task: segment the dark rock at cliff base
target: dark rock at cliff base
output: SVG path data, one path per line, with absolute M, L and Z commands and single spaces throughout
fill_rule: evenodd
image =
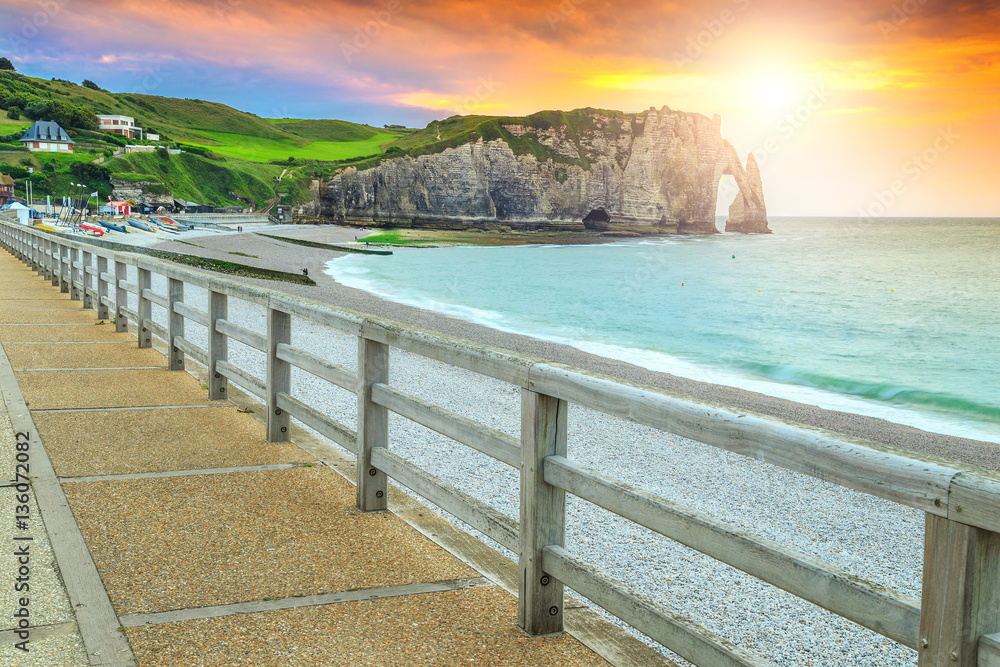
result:
M 756 232 L 766 228 L 759 169 L 748 175 L 732 145 L 721 137 L 721 118 L 664 109 L 633 114 L 588 110 L 563 113 L 563 122 L 537 122 L 536 117 L 488 119 L 465 142 L 433 153 L 387 159 L 364 171 L 350 166 L 325 182 L 313 181 L 313 201 L 299 209 L 299 217 L 391 227 L 429 226 L 428 221 L 447 229 L 474 229 L 499 223 L 519 231 L 547 223 L 581 221 L 586 229 L 603 232 L 616 230 L 648 235 L 671 233 L 716 233 L 715 218 L 719 182 L 723 174 L 732 174 L 751 207 L 732 219 Z
M 727 232 L 756 233 L 772 233 L 767 225 L 766 210 L 764 202 L 762 181 L 759 169 L 754 154 L 750 153 L 747 159 L 747 166 L 745 171 L 747 184 L 737 194 L 729 209 L 729 215 L 725 228 Z

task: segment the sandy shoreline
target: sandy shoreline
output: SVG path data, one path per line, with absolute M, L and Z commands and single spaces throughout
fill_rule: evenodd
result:
M 421 328 L 635 382 L 655 387 L 699 401 L 705 401 L 824 429 L 850 436 L 993 469 L 1000 469 L 1000 444 L 979 441 L 934 433 L 868 416 L 829 410 L 745 390 L 687 379 L 587 353 L 569 346 L 493 329 L 433 312 L 385 300 L 366 292 L 344 286 L 324 273 L 326 262 L 344 253 L 292 245 L 247 232 L 185 238 L 186 244 L 171 240 L 152 246 L 160 249 L 243 263 L 263 268 L 296 272 L 306 267 L 318 286 L 312 287 L 245 278 L 250 283 L 268 287 Z M 311 226 L 261 230 L 270 233 L 328 243 L 344 243 L 366 234 L 355 229 Z

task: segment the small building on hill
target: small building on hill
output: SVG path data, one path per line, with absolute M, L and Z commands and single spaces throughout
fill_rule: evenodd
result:
M 15 184 L 13 179 L 8 175 L 4 174 L 0 174 L 0 207 L 11 203 L 14 199 L 14 188 Z
M 36 121 L 20 140 L 20 143 L 33 152 L 47 152 L 72 153 L 74 142 L 69 136 L 67 132 L 56 123 L 51 121 Z
M 99 213 L 113 215 L 122 215 L 127 216 L 131 214 L 131 203 L 124 201 L 109 201 L 108 203 L 99 207 Z
M 137 134 L 142 128 L 136 127 L 134 118 L 121 115 L 98 115 L 98 126 L 100 130 L 121 135 L 133 140 Z

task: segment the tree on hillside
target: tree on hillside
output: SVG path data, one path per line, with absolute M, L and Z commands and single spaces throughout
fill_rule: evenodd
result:
M 99 87 L 96 83 L 90 80 L 85 79 L 82 83 L 81 86 L 97 91 L 108 92 L 103 89 Z
M 21 110 L 16 106 L 10 106 L 7 111 L 7 118 L 13 120 L 20 120 L 21 116 Z
M 0 57 L 0 70 L 12 71 L 16 71 L 15 67 L 9 59 L 5 57 Z

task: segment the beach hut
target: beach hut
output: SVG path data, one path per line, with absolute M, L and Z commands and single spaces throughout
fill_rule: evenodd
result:
M 7 210 L 15 212 L 18 217 L 19 224 L 30 225 L 31 216 L 31 212 L 29 208 L 23 204 L 16 202 L 9 206 Z
M 112 215 L 122 215 L 127 216 L 131 214 L 131 206 L 129 202 L 123 201 L 109 201 L 107 206 L 110 207 Z

